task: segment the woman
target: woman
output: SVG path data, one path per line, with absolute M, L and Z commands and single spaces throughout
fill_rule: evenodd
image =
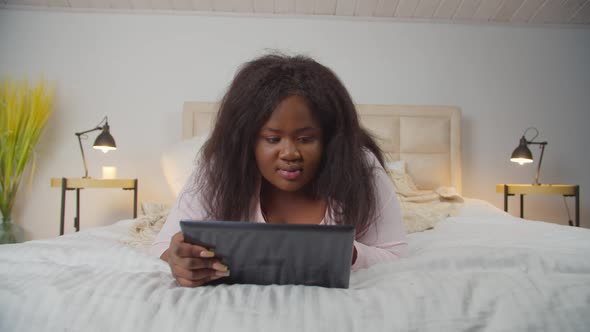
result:
M 247 63 L 240 69 L 222 100 L 213 132 L 201 151 L 199 166 L 186 184 L 152 247 L 152 253 L 168 263 L 177 282 L 183 286 L 192 287 L 199 286 L 228 275 L 230 271 L 206 248 L 185 243 L 179 225 L 179 220 L 226 220 L 299 224 L 331 224 L 354 225 L 356 229 L 352 269 L 364 268 L 379 262 L 394 260 L 402 256 L 407 246 L 400 208 L 392 185 L 384 169 L 382 152 L 367 132 L 361 128 L 353 102 L 347 90 L 331 70 L 309 58 L 300 56 L 267 55 Z

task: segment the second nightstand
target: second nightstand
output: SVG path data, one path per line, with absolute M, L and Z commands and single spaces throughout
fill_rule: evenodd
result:
M 579 228 L 579 200 L 580 192 L 579 185 L 551 184 L 543 184 L 539 185 L 527 184 L 496 184 L 496 192 L 500 193 L 504 193 L 504 211 L 508 212 L 508 197 L 518 194 L 520 195 L 520 217 L 524 219 L 524 195 L 529 194 L 543 194 L 562 195 L 565 197 L 575 197 L 575 226 Z M 569 220 L 570 226 L 572 225 L 571 220 Z
M 74 220 L 74 226 L 78 232 L 80 228 L 80 189 L 91 188 L 119 188 L 125 190 L 133 190 L 134 194 L 133 205 L 133 218 L 137 218 L 137 201 L 138 179 L 104 179 L 82 178 L 51 178 L 51 187 L 61 187 L 61 203 L 60 226 L 60 235 L 64 235 L 64 222 L 65 212 L 66 190 L 76 190 L 76 216 Z

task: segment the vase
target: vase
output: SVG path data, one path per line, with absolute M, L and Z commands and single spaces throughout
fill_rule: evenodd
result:
M 4 244 L 17 243 L 24 242 L 24 229 L 20 225 L 13 223 L 11 217 L 7 218 L 2 218 L 2 222 L 0 226 L 0 244 Z

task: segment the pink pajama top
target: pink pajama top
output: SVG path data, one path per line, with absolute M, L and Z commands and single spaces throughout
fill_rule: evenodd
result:
M 402 219 L 400 205 L 395 193 L 393 184 L 385 171 L 376 158 L 372 153 L 365 153 L 373 167 L 377 201 L 377 213 L 374 221 L 362 236 L 357 236 L 354 243 L 357 253 L 357 259 L 351 267 L 352 271 L 371 266 L 378 263 L 395 260 L 401 257 L 406 253 L 407 247 L 406 233 Z M 205 220 L 205 210 L 199 199 L 188 190 L 193 183 L 194 173 L 179 195 L 167 218 L 166 222 L 154 241 L 150 251 L 153 256 L 160 257 L 169 246 L 171 239 L 180 229 L 180 220 Z M 255 209 L 251 221 L 264 223 L 265 221 L 262 215 L 258 196 L 255 203 Z M 326 215 L 320 224 L 329 225 L 337 224 L 330 218 L 330 214 L 326 210 Z

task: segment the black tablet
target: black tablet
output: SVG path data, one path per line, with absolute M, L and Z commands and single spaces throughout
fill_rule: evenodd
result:
M 184 220 L 179 223 L 186 242 L 199 245 L 214 250 L 217 257 L 230 268 L 230 276 L 219 279 L 217 283 L 268 285 L 272 284 L 285 285 L 289 284 L 318 286 L 336 288 L 348 288 L 354 239 L 354 226 L 271 224 L 248 222 L 209 221 L 190 221 Z

